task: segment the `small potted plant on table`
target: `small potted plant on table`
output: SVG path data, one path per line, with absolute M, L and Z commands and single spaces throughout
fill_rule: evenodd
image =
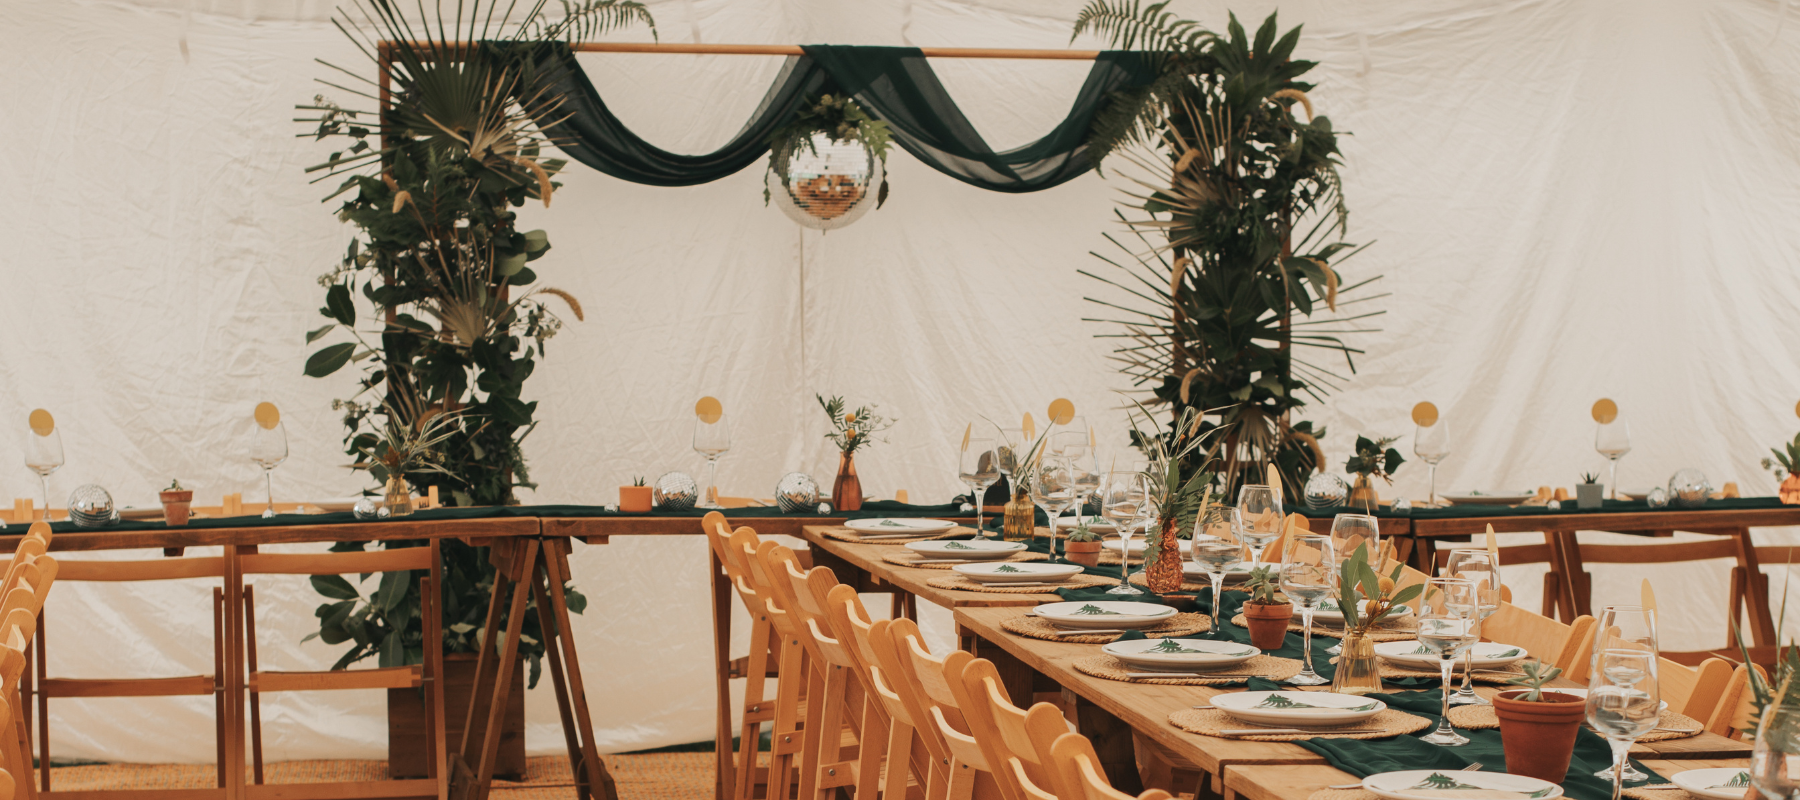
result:
M 1348 505 L 1365 508 L 1366 513 L 1373 513 L 1381 501 L 1373 486 L 1371 478 L 1380 478 L 1391 485 L 1391 475 L 1405 460 L 1398 451 L 1391 446 L 1399 437 L 1385 437 L 1372 440 L 1365 436 L 1358 436 L 1354 453 L 1346 462 L 1346 470 L 1358 476 L 1348 500 Z
M 1580 483 L 1576 486 L 1577 503 L 1578 509 L 1597 509 L 1601 508 L 1605 488 L 1597 482 L 1597 475 L 1593 473 L 1583 473 Z
M 1764 458 L 1763 467 L 1772 469 L 1775 463 L 1779 463 L 1781 481 L 1778 491 L 1781 503 L 1791 505 L 1800 505 L 1800 475 L 1795 474 L 1800 468 L 1800 434 L 1793 441 L 1784 445 L 1786 451 L 1770 449 L 1774 456 L 1774 461 Z
M 1363 694 L 1381 691 L 1378 662 L 1369 633 L 1395 610 L 1419 596 L 1426 586 L 1422 583 L 1401 587 L 1397 586 L 1405 567 L 1396 563 L 1388 575 L 1380 575 L 1379 568 L 1384 565 L 1381 552 L 1374 554 L 1375 564 L 1371 564 L 1371 556 L 1366 546 L 1358 546 L 1341 566 L 1338 601 L 1344 618 L 1346 634 L 1343 639 L 1331 691 L 1348 694 Z
M 160 492 L 159 496 L 164 512 L 166 525 L 173 527 L 187 525 L 190 515 L 193 492 L 182 487 L 177 479 L 172 482 L 170 487 Z
M 653 492 L 651 487 L 646 486 L 644 477 L 639 476 L 634 478 L 633 484 L 619 487 L 619 510 L 624 513 L 648 513 L 652 510 L 653 502 Z
M 1566 777 L 1576 736 L 1586 714 L 1585 700 L 1581 697 L 1544 690 L 1543 686 L 1561 674 L 1560 668 L 1546 665 L 1534 659 L 1521 665 L 1525 675 L 1507 682 L 1527 688 L 1500 693 L 1492 700 L 1501 731 L 1507 772 L 1527 776 L 1559 783 Z
M 833 483 L 831 505 L 838 512 L 856 511 L 862 507 L 863 493 L 854 460 L 855 452 L 870 442 L 872 437 L 892 426 L 895 421 L 877 415 L 873 404 L 846 411 L 847 405 L 842 397 L 836 396 L 828 400 L 817 394 L 816 399 L 827 415 L 833 430 L 824 436 L 840 449 L 840 462 L 838 472 Z
M 1092 530 L 1088 521 L 1084 520 L 1072 532 L 1064 544 L 1064 560 L 1088 567 L 1097 566 L 1103 538 Z
M 1245 588 L 1251 597 L 1242 606 L 1252 645 L 1262 650 L 1275 650 L 1283 646 L 1288 625 L 1293 613 L 1293 604 L 1284 598 L 1278 600 L 1279 574 L 1274 567 L 1263 566 L 1251 569 Z

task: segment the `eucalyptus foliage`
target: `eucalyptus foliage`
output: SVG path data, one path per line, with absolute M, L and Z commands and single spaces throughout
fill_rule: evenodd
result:
M 545 232 L 520 230 L 516 209 L 533 200 L 549 206 L 563 161 L 543 155 L 550 144 L 536 121 L 557 119 L 562 99 L 532 52 L 544 43 L 585 38 L 633 24 L 655 25 L 646 7 L 630 0 L 563 0 L 556 15 L 544 0 L 467 0 L 428 8 L 386 0 L 356 0 L 333 21 L 369 60 L 386 86 L 356 70 L 329 64 L 336 74 L 322 84 L 357 99 L 352 109 L 321 96 L 301 108 L 311 138 L 338 144 L 325 161 L 308 169 L 315 182 L 335 180 L 336 216 L 357 229 L 340 262 L 320 278 L 327 324 L 306 334 L 307 343 L 328 342 L 306 360 L 304 374 L 324 378 L 356 364 L 356 390 L 333 405 L 344 414 L 345 451 L 381 483 L 396 469 L 416 488 L 439 487 L 441 498 L 458 506 L 514 504 L 514 487 L 532 487 L 520 444 L 535 426 L 536 403 L 523 400 L 523 387 L 563 322 L 548 300 L 556 297 L 579 321 L 584 314 L 573 295 L 540 285 L 530 265 L 551 249 Z M 384 667 L 419 661 L 418 575 L 390 572 L 366 598 L 344 579 L 317 579 L 314 586 L 336 601 L 319 607 L 320 637 L 331 643 L 354 643 L 338 666 L 376 655 Z M 446 650 L 471 651 L 494 575 L 484 549 L 444 542 Z M 535 613 L 526 615 L 523 652 L 532 658 L 534 682 L 543 647 Z M 395 457 L 395 441 L 428 441 L 405 459 Z
M 1233 15 L 1223 36 L 1166 10 L 1167 2 L 1143 5 L 1137 0 L 1094 0 L 1078 17 L 1074 34 L 1094 33 L 1116 48 L 1152 50 L 1158 78 L 1146 86 L 1116 92 L 1094 122 L 1088 148 L 1098 167 L 1105 159 L 1124 159 L 1126 169 L 1113 171 L 1133 183 L 1116 214 L 1125 232 L 1107 236 L 1117 252 L 1094 255 L 1113 269 L 1081 271 L 1114 289 L 1112 296 L 1087 298 L 1113 313 L 1093 320 L 1123 326 L 1114 355 L 1134 386 L 1173 408 L 1175 421 L 1191 408 L 1210 414 L 1203 430 L 1219 430 L 1209 450 L 1194 457 L 1215 460 L 1224 492 L 1260 478 L 1263 463 L 1274 462 L 1283 473 L 1290 501 L 1298 499 L 1306 475 L 1321 464 L 1323 429 L 1292 419 L 1293 412 L 1335 388 L 1360 352 L 1339 338 L 1379 312 L 1346 313 L 1339 310 L 1372 297 L 1351 297 L 1375 278 L 1344 286 L 1335 265 L 1361 249 L 1343 240 L 1349 219 L 1338 176 L 1338 134 L 1328 117 L 1311 115 L 1310 84 L 1299 80 L 1315 63 L 1292 58 L 1301 29 L 1280 35 L 1272 14 L 1251 38 Z M 1341 369 L 1304 356 L 1300 348 L 1344 359 Z

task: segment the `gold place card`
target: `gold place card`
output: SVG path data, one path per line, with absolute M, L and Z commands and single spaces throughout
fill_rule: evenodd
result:
M 30 428 L 37 436 L 47 437 L 55 430 L 55 423 L 52 414 L 45 409 L 39 408 L 29 413 L 28 422 Z
M 280 412 L 275 404 L 266 401 L 258 404 L 255 408 L 253 414 L 255 420 L 260 427 L 266 430 L 272 430 L 280 424 Z
M 1414 406 L 1410 415 L 1417 426 L 1426 428 L 1431 427 L 1438 421 L 1439 415 L 1437 407 L 1432 402 L 1420 402 Z
M 715 424 L 721 419 L 723 414 L 721 401 L 711 396 L 705 396 L 696 402 L 694 411 L 698 419 L 707 424 Z
M 1592 418 L 1598 423 L 1603 425 L 1612 423 L 1618 416 L 1618 407 L 1612 399 L 1603 398 L 1595 402 L 1591 410 Z

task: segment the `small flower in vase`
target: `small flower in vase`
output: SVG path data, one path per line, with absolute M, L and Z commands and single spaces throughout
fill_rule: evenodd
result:
M 873 404 L 846 412 L 843 398 L 836 396 L 828 400 L 819 394 L 815 396 L 830 421 L 833 430 L 825 436 L 840 449 L 840 467 L 833 486 L 832 504 L 839 512 L 859 510 L 861 506 L 862 491 L 853 460 L 855 452 L 869 443 L 874 436 L 892 426 L 895 421 L 878 415 Z

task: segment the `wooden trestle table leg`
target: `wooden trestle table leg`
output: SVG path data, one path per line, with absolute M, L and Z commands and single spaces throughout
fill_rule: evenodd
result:
M 557 683 L 559 701 L 565 693 L 564 681 L 567 680 L 563 722 L 566 738 L 577 739 L 582 768 L 575 772 L 580 800 L 589 800 L 590 793 L 595 800 L 618 800 L 616 786 L 595 745 L 592 723 L 576 649 L 567 632 L 572 630 L 564 585 L 571 578 L 568 557 L 572 545 L 565 539 L 546 540 L 540 553 L 547 582 L 550 605 L 555 617 L 556 628 L 545 627 L 546 634 L 556 647 L 547 649 L 547 657 L 551 659 L 552 676 Z M 568 714 L 571 705 L 574 719 Z M 576 726 L 571 732 L 570 722 Z
M 716 552 L 708 547 L 708 558 L 714 629 L 716 712 L 715 749 L 716 760 L 715 775 L 715 800 L 729 800 L 738 782 L 733 770 L 730 677 L 731 594 L 733 589 Z M 754 760 L 746 759 L 744 769 L 755 770 Z
M 1581 558 L 1576 531 L 1544 531 L 1546 539 L 1551 547 L 1552 559 L 1551 570 L 1559 575 L 1556 618 L 1565 623 L 1572 622 L 1576 617 L 1590 613 L 1588 593 L 1581 590 L 1585 582 L 1585 567 Z
M 1750 622 L 1754 644 L 1758 646 L 1774 646 L 1778 644 L 1778 636 L 1770 605 L 1766 581 L 1762 579 L 1759 562 L 1750 529 L 1746 527 L 1739 527 L 1735 529 L 1716 531 L 1716 533 L 1732 536 L 1737 544 L 1739 552 L 1739 566 L 1745 570 L 1745 590 L 1749 607 Z
M 510 691 L 510 680 L 498 680 L 499 676 L 510 675 L 517 660 L 528 590 L 523 584 L 531 580 L 539 554 L 540 542 L 535 539 L 496 539 L 490 547 L 490 561 L 497 568 L 492 598 L 477 663 L 477 683 L 467 717 L 458 765 L 453 768 L 452 800 L 486 800 L 491 786 L 506 705 Z M 505 638 L 498 657 L 494 656 L 500 605 L 503 601 L 508 603 Z M 485 705 L 481 702 L 483 694 L 489 694 L 492 700 Z M 484 720 L 478 721 L 482 709 L 488 710 Z

